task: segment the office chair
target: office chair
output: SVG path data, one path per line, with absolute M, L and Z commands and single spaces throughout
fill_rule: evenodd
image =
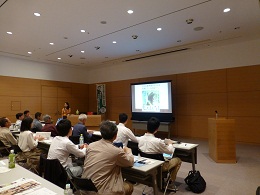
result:
M 9 147 L 5 146 L 1 140 L 0 141 L 0 157 L 2 157 L 9 154 L 10 150 L 9 152 Z
M 171 176 L 170 178 L 172 172 L 173 172 L 175 167 L 173 166 L 172 166 L 168 167 L 168 169 L 167 173 L 164 174 L 162 171 L 162 173 L 163 178 L 167 177 L 166 178 L 166 183 L 165 187 L 164 194 L 165 195 L 168 188 L 168 186 L 171 180 Z M 163 156 L 163 154 L 150 154 L 142 152 L 139 148 L 139 153 L 141 157 L 144 157 L 154 159 L 156 160 L 165 161 L 165 160 Z M 175 192 L 178 190 L 176 188 L 172 190 Z M 163 183 L 165 182 L 163 179 Z
M 25 166 L 26 161 L 27 163 L 27 159 L 26 157 L 23 153 L 19 146 L 17 145 L 11 145 L 12 150 L 13 148 L 15 155 L 16 153 L 16 157 L 15 159 L 17 163 L 21 166 L 25 168 L 28 168 L 26 167 Z
M 94 192 L 91 194 L 99 194 L 97 193 L 98 191 L 91 179 L 83 178 L 74 176 L 70 170 L 68 169 L 67 171 L 71 178 L 72 178 L 71 180 L 72 184 L 78 194 L 79 193 L 81 195 L 86 194 L 83 192 Z
M 70 136 L 69 139 L 76 145 L 80 144 L 79 143 L 79 140 L 80 136 Z
M 40 155 L 39 170 L 39 175 L 47 180 L 60 187 L 64 189 L 68 180 L 70 180 L 66 171 L 59 161 L 58 159 L 47 159 L 47 158 L 46 154 L 42 154 Z

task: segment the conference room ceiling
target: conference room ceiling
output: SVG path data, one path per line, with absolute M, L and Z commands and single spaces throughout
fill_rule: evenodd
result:
M 126 62 L 176 52 L 181 52 L 219 45 L 260 38 L 260 15 L 259 0 L 170 0 L 166 1 L 152 0 L 75 0 L 0 0 L 0 55 L 26 59 L 46 63 L 56 64 L 64 66 L 83 67 L 92 68 L 120 62 Z M 224 8 L 230 8 L 230 12 L 224 12 Z M 133 10 L 132 14 L 128 14 L 127 10 Z M 39 13 L 40 17 L 33 14 Z M 156 28 L 161 28 L 160 32 Z

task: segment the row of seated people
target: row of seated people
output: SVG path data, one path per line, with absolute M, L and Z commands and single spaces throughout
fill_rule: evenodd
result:
M 115 147 L 111 143 L 121 141 L 115 138 L 125 137 L 128 141 L 129 137 L 122 135 L 121 131 L 120 129 L 124 128 L 127 120 L 127 115 L 123 114 L 119 114 L 119 123 L 118 127 L 113 123 L 106 121 L 101 124 L 100 128 L 102 139 L 89 145 L 86 144 L 80 148 L 69 140 L 69 138 L 72 134 L 71 123 L 67 120 L 61 121 L 56 125 L 59 135 L 54 138 L 51 144 L 48 155 L 48 159 L 58 159 L 65 169 L 70 169 L 70 171 L 77 176 L 82 174 L 82 177 L 91 178 L 99 191 L 104 192 L 124 191 L 129 195 L 134 188 L 128 183 L 123 182 L 120 167 L 133 166 L 133 156 L 131 150 L 125 146 L 123 149 Z M 154 135 L 157 131 L 160 125 L 159 120 L 153 117 L 147 122 L 147 129 L 148 131 L 145 135 L 138 138 L 132 137 L 130 139 L 139 143 L 139 147 L 141 151 L 149 153 L 173 153 L 174 149 L 171 144 L 155 137 Z M 176 158 L 164 163 L 163 170 L 168 170 L 170 166 L 175 168 L 171 176 L 173 182 L 175 180 L 178 169 L 179 170 L 181 163 L 180 159 Z M 77 166 L 70 161 L 69 155 L 72 154 L 78 157 L 83 157 L 87 154 L 83 167 Z M 37 142 L 37 137 L 35 141 Z M 124 143 L 123 138 L 122 141 Z

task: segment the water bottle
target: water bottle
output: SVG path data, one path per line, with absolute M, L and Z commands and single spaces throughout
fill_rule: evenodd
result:
M 15 166 L 15 157 L 14 150 L 11 150 L 9 156 L 9 168 L 14 168 Z
M 70 189 L 70 184 L 66 184 L 65 190 L 64 191 L 64 195 L 73 195 L 73 192 L 71 188 Z
M 84 138 L 82 134 L 80 134 L 79 143 L 79 144 L 81 147 L 84 143 Z
M 76 115 L 79 115 L 79 110 L 77 108 L 76 113 Z

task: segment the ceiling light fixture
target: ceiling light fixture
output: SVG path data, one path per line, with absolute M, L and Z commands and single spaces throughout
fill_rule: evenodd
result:
M 51 43 L 48 44 L 53 45 L 55 44 L 51 42 Z
M 32 52 L 28 52 L 28 54 L 32 54 Z
M 194 20 L 192 19 L 187 19 L 186 22 L 188 24 L 192 24 Z
M 61 60 L 60 56 L 59 58 L 56 59 Z
M 127 10 L 128 14 L 132 14 L 133 12 L 133 10 L 128 10 L 128 12 Z
M 12 35 L 10 34 L 14 34 L 11 32 L 7 32 L 7 34 Z
M 87 32 L 85 30 L 81 30 L 82 33 Z
M 204 27 L 196 27 L 195 26 L 194 31 L 199 31 L 204 29 Z
M 231 9 L 230 8 L 226 8 L 222 11 L 225 13 L 229 12 Z
M 98 46 L 96 46 L 95 49 L 98 50 L 101 48 Z
M 82 50 L 81 53 L 84 53 L 86 51 Z
M 161 28 L 157 28 L 157 31 L 161 31 L 163 29 Z
M 102 21 L 99 23 L 103 24 L 107 24 L 107 22 L 106 21 Z
M 118 42 L 114 41 L 111 43 L 115 43 L 114 44 Z
M 35 11 L 34 15 L 38 17 L 42 15 L 40 13 L 36 13 Z

